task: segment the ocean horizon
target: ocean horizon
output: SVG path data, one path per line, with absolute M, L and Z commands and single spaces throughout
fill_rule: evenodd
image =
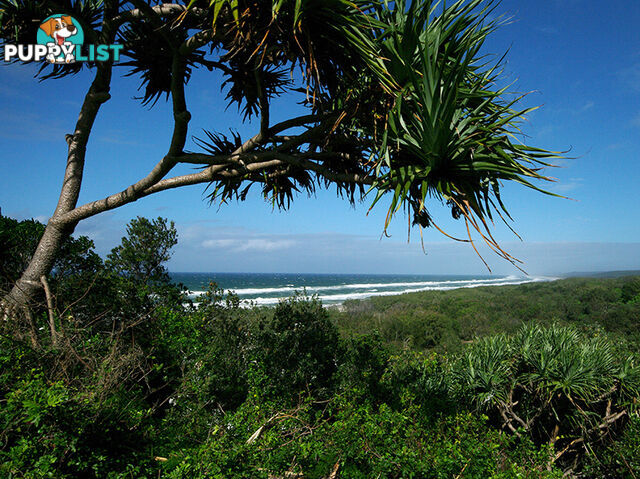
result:
M 427 275 L 405 274 L 368 274 L 272 273 L 205 273 L 171 272 L 171 277 L 174 282 L 183 284 L 189 291 L 189 296 L 194 299 L 205 292 L 210 282 L 215 282 L 222 290 L 235 292 L 245 305 L 271 306 L 296 293 L 304 291 L 309 295 L 317 295 L 324 305 L 339 305 L 348 300 L 365 299 L 374 296 L 383 296 L 433 290 L 446 290 L 486 286 L 501 286 L 554 280 L 559 278 L 547 276 L 485 275 Z

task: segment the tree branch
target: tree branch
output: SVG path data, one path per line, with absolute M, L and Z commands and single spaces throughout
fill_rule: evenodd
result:
M 180 46 L 178 51 L 181 55 L 186 56 L 210 42 L 214 40 L 216 36 L 214 30 L 210 29 L 200 31 L 190 37 Z
M 175 4 L 162 4 L 151 7 L 144 4 L 140 4 L 141 8 L 137 8 L 121 13 L 108 22 L 111 28 L 116 28 L 127 22 L 137 19 L 144 19 L 148 18 L 146 13 L 150 10 L 157 16 L 163 17 L 172 15 L 176 13 L 182 13 L 188 10 L 185 5 Z M 202 9 L 196 8 L 189 9 L 189 11 L 198 16 L 204 15 L 205 13 Z
M 258 152 L 247 154 L 271 137 L 289 129 L 299 127 L 331 118 L 331 115 L 305 115 L 287 120 L 267 128 L 266 132 L 260 132 L 245 142 L 229 155 L 184 154 L 183 150 L 186 140 L 188 123 L 190 116 L 184 103 L 184 85 L 176 85 L 172 89 L 174 105 L 174 132 L 169 152 L 153 169 L 146 177 L 122 191 L 79 207 L 65 215 L 65 219 L 76 221 L 122 206 L 154 193 L 183 186 L 207 183 L 221 179 L 237 178 L 248 173 L 287 164 L 310 169 L 331 181 L 336 181 L 372 184 L 372 178 L 356 174 L 341 174 L 333 172 L 314 162 L 301 158 L 272 151 Z M 197 173 L 162 179 L 179 162 L 211 165 L 204 170 Z M 300 138 L 308 132 L 292 137 L 299 142 L 303 142 Z M 176 114 L 184 107 L 183 116 Z
M 267 161 L 254 163 L 246 165 L 243 169 L 237 169 L 226 171 L 223 169 L 228 165 L 218 165 L 210 167 L 198 173 L 170 178 L 161 181 L 144 192 L 143 196 L 145 196 L 162 191 L 179 187 L 198 184 L 209 183 L 218 179 L 230 179 L 236 177 L 240 177 L 246 174 L 274 167 L 287 165 L 283 161 L 277 159 Z
M 49 323 L 52 346 L 57 349 L 58 343 L 58 334 L 56 330 L 55 323 L 53 300 L 49 285 L 45 275 L 42 275 L 40 279 L 44 289 L 47 306 Z
M 191 116 L 186 107 L 186 102 L 183 78 L 183 59 L 174 51 L 172 66 L 172 73 L 171 88 L 174 118 L 174 126 L 171 141 L 167 155 L 160 160 L 146 177 L 131 185 L 127 189 L 98 201 L 91 202 L 76 208 L 62 216 L 62 221 L 69 222 L 74 222 L 134 201 L 140 197 L 144 191 L 155 184 L 167 175 L 177 163 L 174 157 L 181 154 L 186 142 L 188 131 L 188 126 Z

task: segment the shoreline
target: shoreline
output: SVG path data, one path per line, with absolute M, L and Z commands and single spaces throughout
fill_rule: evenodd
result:
M 280 290 L 290 292 L 290 294 L 280 296 L 251 298 L 242 298 L 238 290 L 224 289 L 225 293 L 234 293 L 240 296 L 241 306 L 245 308 L 258 307 L 274 307 L 281 301 L 303 292 L 309 297 L 316 296 L 322 301 L 323 307 L 340 311 L 344 311 L 346 301 L 366 301 L 374 297 L 397 296 L 407 294 L 421 293 L 431 291 L 450 291 L 454 290 L 484 287 L 496 287 L 556 281 L 564 278 L 557 276 L 539 276 L 508 280 L 511 276 L 491 280 L 471 280 L 466 284 L 461 284 L 457 286 L 421 286 L 408 290 L 372 291 L 346 294 L 322 295 L 316 291 L 348 289 L 356 286 L 362 288 L 377 286 L 381 288 L 385 286 L 380 284 L 336 285 L 323 286 L 311 288 L 312 292 L 307 291 L 307 287 L 297 288 L 293 287 L 279 288 L 262 288 L 266 291 Z M 193 300 L 204 292 L 189 290 L 189 297 Z M 464 283 L 464 280 L 453 281 L 429 282 L 438 284 Z M 343 298 L 338 300 L 331 300 L 332 297 Z M 396 286 L 391 282 L 387 287 Z M 409 283 L 406 285 L 417 284 L 421 283 Z M 254 289 L 250 291 L 258 291 L 261 289 Z
M 317 296 L 325 308 L 340 311 L 344 310 L 345 303 L 352 302 L 367 301 L 375 297 L 386 297 L 433 291 L 449 291 L 482 287 L 505 286 L 549 282 L 580 278 L 615 278 L 633 276 L 640 276 L 640 271 L 632 270 L 599 272 L 576 272 L 553 275 L 518 277 L 512 275 L 495 277 L 468 276 L 444 275 L 425 275 L 421 278 L 416 275 L 364 274 L 297 274 L 289 274 L 290 277 L 296 276 L 300 281 L 297 287 L 295 281 L 289 277 L 287 284 L 267 283 L 262 285 L 254 281 L 234 287 L 223 288 L 224 292 L 238 294 L 243 308 L 258 307 L 274 307 L 282 300 L 304 292 L 308 297 Z M 316 277 L 350 277 L 353 282 L 337 284 L 326 283 L 314 284 L 305 284 L 305 279 Z M 281 273 L 232 273 L 238 275 L 264 277 L 279 277 Z M 228 273 L 173 273 L 177 275 L 204 275 L 213 277 Z M 193 288 L 188 294 L 192 301 L 205 291 Z M 383 277 L 391 278 L 388 283 L 378 281 Z M 368 279 L 375 282 L 364 282 Z

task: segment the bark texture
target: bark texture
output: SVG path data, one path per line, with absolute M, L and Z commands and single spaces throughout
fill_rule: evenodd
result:
M 112 72 L 112 64 L 106 62 L 98 67 L 94 80 L 85 98 L 73 133 L 66 136 L 68 147 L 67 162 L 62 187 L 57 206 L 52 217 L 48 221 L 44 233 L 28 266 L 11 290 L 2 300 L 5 319 L 26 307 L 30 307 L 42 289 L 41 277 L 50 273 L 61 245 L 74 231 L 77 222 L 63 216 L 76 207 L 81 187 L 85 161 L 87 143 L 96 117 L 101 105 L 110 98 L 109 91 Z

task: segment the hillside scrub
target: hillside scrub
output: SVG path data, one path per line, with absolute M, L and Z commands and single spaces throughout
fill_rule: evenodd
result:
M 524 324 L 531 323 L 569 325 L 587 333 L 601 330 L 611 334 L 629 350 L 637 352 L 640 342 L 640 276 L 626 276 L 615 278 L 575 278 L 510 286 L 465 288 L 448 291 L 430 291 L 347 301 L 343 306 L 343 312 L 332 312 L 340 330 L 346 333 L 365 333 L 377 330 L 384 339 L 399 346 L 406 345 L 419 349 L 435 349 L 439 351 L 458 351 L 464 342 L 473 341 L 475 337 L 496 334 L 503 332 L 514 333 Z
M 640 281 L 636 278 L 563 280 L 554 283 L 413 294 L 348 304 L 345 313 L 325 308 L 318 299 L 298 294 L 271 308 L 242 308 L 238 297 L 211 285 L 195 309 L 179 285 L 172 284 L 163 265 L 175 240 L 170 222 L 133 219 L 126 237 L 104 263 L 86 238 L 74 239 L 58 273 L 50 277 L 53 309 L 45 298 L 34 310 L 34 322 L 45 325 L 52 317 L 56 335 L 45 327 L 14 334 L 5 323 L 0 338 L 0 476 L 32 478 L 350 478 L 499 478 L 630 477 L 640 474 L 638 401 L 640 388 L 636 335 L 630 334 L 638 325 L 632 314 L 616 330 L 611 311 L 637 308 Z M 165 254 L 123 255 L 141 235 Z M 488 304 L 496 310 L 495 325 L 489 323 Z M 525 307 L 534 307 L 534 315 L 519 315 Z M 35 243 L 23 242 L 25 258 Z M 21 223 L 7 222 L 6 235 Z

